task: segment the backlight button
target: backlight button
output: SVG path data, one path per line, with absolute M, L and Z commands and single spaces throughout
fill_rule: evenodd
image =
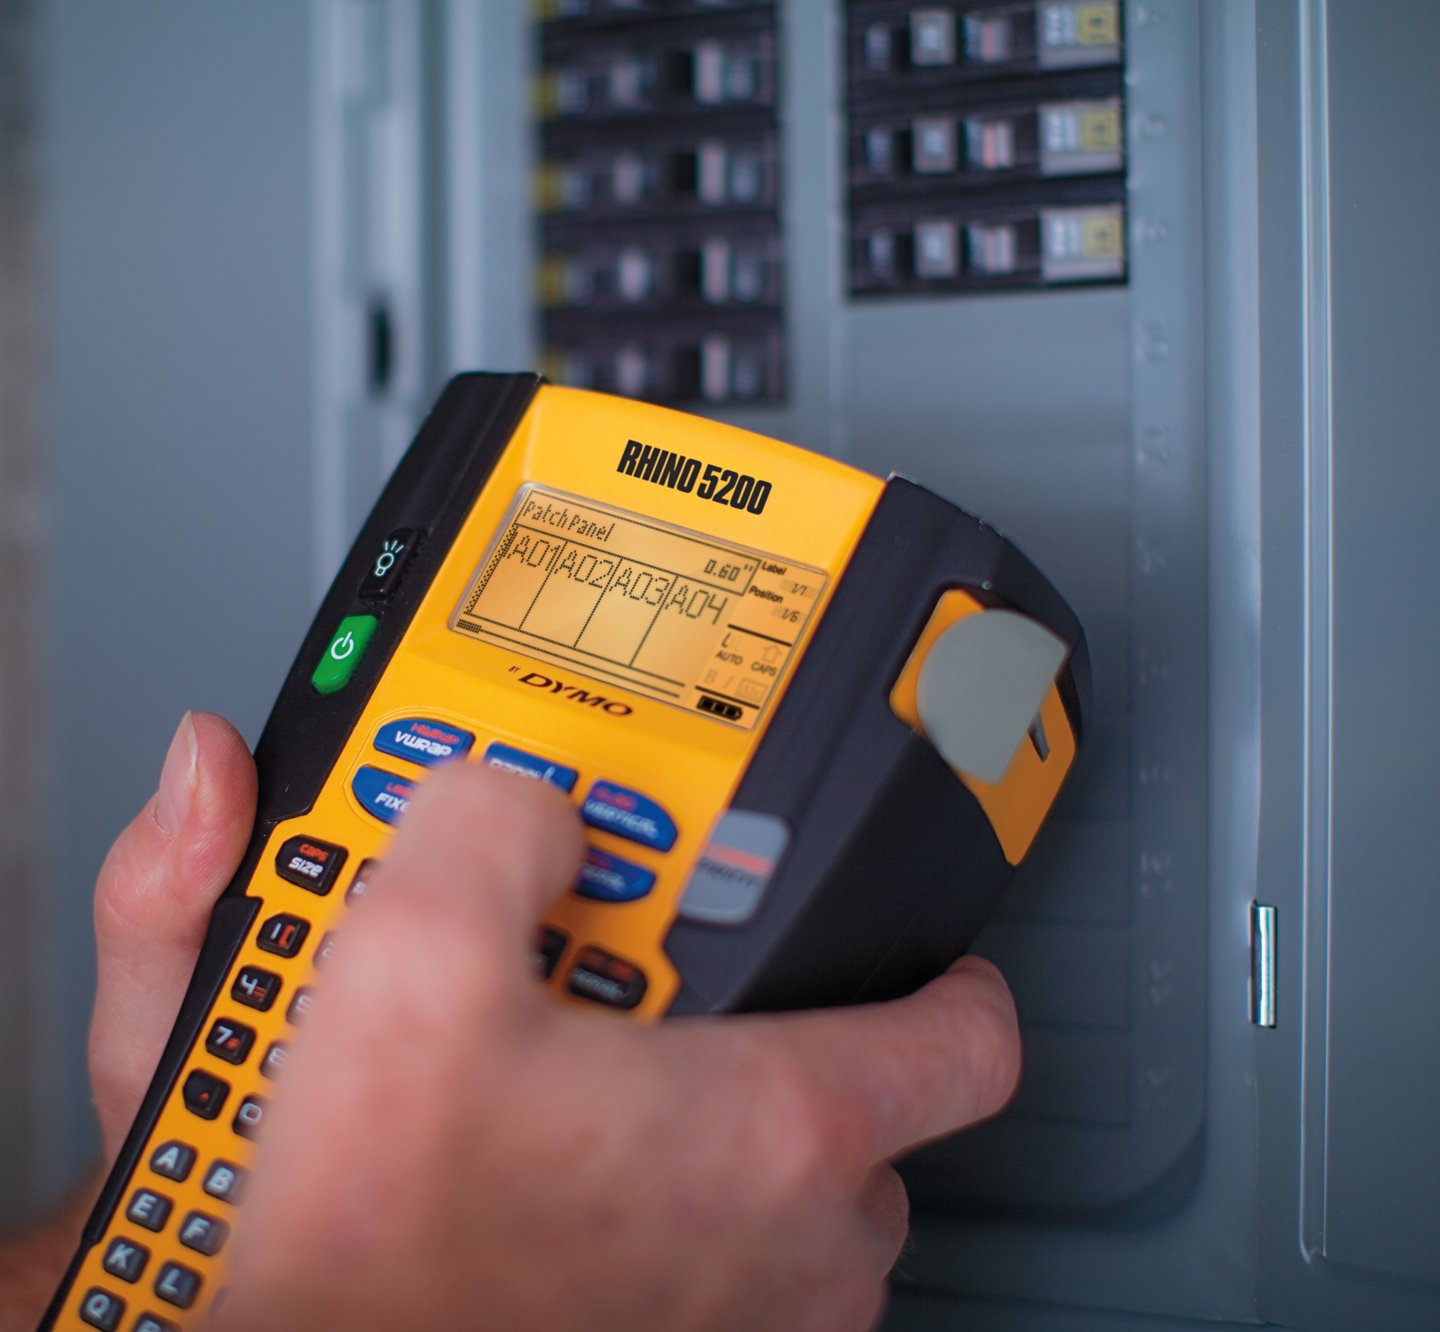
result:
M 381 544 L 370 564 L 366 575 L 359 588 L 359 596 L 365 600 L 377 600 L 388 598 L 398 586 L 414 551 L 419 534 L 418 530 L 413 528 L 394 529 Z

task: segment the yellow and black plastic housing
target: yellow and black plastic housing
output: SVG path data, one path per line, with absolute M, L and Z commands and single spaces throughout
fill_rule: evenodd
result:
M 203 1320 L 224 1288 L 225 1244 L 290 1031 L 303 1020 L 320 957 L 344 948 L 344 930 L 412 789 L 437 758 L 515 766 L 566 785 L 585 819 L 595 880 L 555 907 L 539 942 L 543 975 L 564 1002 L 642 1017 L 836 1004 L 899 995 L 940 972 L 969 945 L 1045 819 L 1078 751 L 1089 674 L 1083 631 L 1062 597 L 1013 545 L 979 520 L 902 478 L 886 481 L 786 444 L 665 409 L 553 386 L 530 374 L 470 374 L 451 382 L 377 502 L 315 617 L 256 748 L 260 807 L 246 858 L 215 911 L 190 988 L 148 1093 L 42 1327 L 164 1330 Z M 651 688 L 626 660 L 581 648 L 623 568 L 657 568 L 665 551 L 720 567 L 708 599 L 674 573 L 655 618 L 673 610 L 676 660 L 688 653 L 705 669 Z M 503 568 L 544 588 L 567 542 L 589 552 L 594 598 L 573 641 L 526 625 L 531 609 L 487 620 L 487 590 Z M 1001 764 L 970 771 L 965 735 L 1008 712 Z M 1027 697 L 992 642 L 1015 643 L 1051 654 Z M 714 664 L 723 660 L 756 677 L 722 692 Z M 543 555 L 516 537 L 526 525 L 555 542 Z M 388 738 L 399 729 L 434 742 L 399 750 Z M 679 618 L 696 609 L 710 621 L 693 630 Z M 183 1145 L 184 1171 L 160 1148 Z M 277 919 L 292 922 L 277 953 Z M 218 1028 L 248 1032 L 227 1045 Z

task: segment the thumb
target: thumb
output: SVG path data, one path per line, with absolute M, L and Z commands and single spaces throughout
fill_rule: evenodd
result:
M 230 880 L 244 853 L 254 820 L 257 776 L 244 739 L 225 720 L 208 713 L 186 713 L 171 743 L 157 792 L 114 843 L 97 880 L 94 913 L 97 947 L 97 994 L 90 1036 L 91 1079 L 107 1155 L 114 1156 L 142 1097 L 184 996 L 213 904 Z

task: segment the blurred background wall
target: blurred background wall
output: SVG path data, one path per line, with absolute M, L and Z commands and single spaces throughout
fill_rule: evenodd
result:
M 44 919 L 43 903 L 53 884 L 40 824 L 45 810 L 43 794 L 50 769 L 46 727 L 49 695 L 44 672 L 44 555 L 40 490 L 40 294 L 34 5 L 25 0 L 0 2 L 0 751 L 11 757 L 0 770 L 0 890 L 0 1067 L 7 1071 L 0 1099 L 0 1144 L 16 1144 L 17 1150 L 0 1149 L 0 1224 L 37 1197 L 30 1148 L 36 1138 L 38 1101 L 33 1095 L 40 1029 L 40 969 L 31 946 Z
M 88 887 L 111 839 L 151 793 L 169 737 L 186 708 L 208 708 L 232 717 L 254 741 L 312 604 L 311 533 L 324 504 L 312 477 L 310 15 L 306 6 L 267 0 L 255 5 L 142 3 L 112 6 L 61 1 L 35 11 L 43 195 L 42 279 L 46 358 L 41 368 L 48 514 L 48 752 L 58 755 L 46 818 L 39 823 L 49 881 L 36 959 L 53 979 L 41 1014 L 45 1119 L 34 1153 L 41 1183 L 51 1190 L 76 1168 L 95 1138 L 81 1064 L 91 968 Z

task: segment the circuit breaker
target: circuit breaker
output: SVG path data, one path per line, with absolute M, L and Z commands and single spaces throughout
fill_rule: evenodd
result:
M 534 196 L 541 227 L 536 299 L 543 313 L 543 366 L 558 382 L 667 403 L 753 403 L 779 400 L 784 394 L 783 265 L 779 223 L 781 184 L 777 117 L 776 9 L 773 3 L 708 3 L 704 0 L 656 5 L 557 0 L 538 25 L 539 64 L 534 99 L 541 141 Z
M 1119 3 L 1072 0 L 996 5 L 915 5 L 898 0 L 856 0 L 847 6 L 846 63 L 850 291 L 857 296 L 1006 291 L 1084 283 L 1124 281 L 1126 269 L 1123 47 Z

